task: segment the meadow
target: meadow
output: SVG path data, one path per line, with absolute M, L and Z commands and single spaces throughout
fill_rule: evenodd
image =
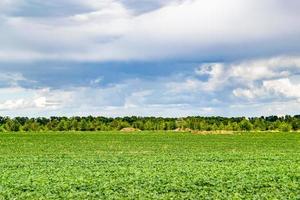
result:
M 187 133 L 153 132 L 124 133 L 118 132 L 80 132 L 68 133 L 49 132 L 45 133 L 0 133 L 0 199 L 300 199 L 300 133 L 245 133 L 229 135 L 204 135 Z

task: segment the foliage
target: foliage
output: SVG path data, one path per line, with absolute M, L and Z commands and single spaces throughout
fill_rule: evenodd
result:
M 285 133 L 217 135 L 203 135 L 161 132 L 144 132 L 129 134 L 125 133 L 107 132 L 99 134 L 90 132 L 64 133 L 47 133 L 9 134 L 0 134 L 0 199 L 300 199 L 300 163 L 299 158 L 300 150 L 299 146 L 300 134 Z
M 288 123 L 284 122 L 282 123 L 280 123 L 279 128 L 279 130 L 283 132 L 287 132 L 291 131 L 292 127 L 293 126 Z
M 240 127 L 240 130 L 244 131 L 248 131 L 252 130 L 253 126 L 248 120 L 244 119 L 239 123 Z
M 142 130 L 190 130 L 213 131 L 217 130 L 238 131 L 266 131 L 270 130 L 285 131 L 293 130 L 294 131 L 300 130 L 300 115 L 296 116 L 291 116 L 279 117 L 275 116 L 265 117 L 246 118 L 242 117 L 233 118 L 217 117 L 195 117 L 175 118 L 135 117 L 137 116 L 118 118 L 94 117 L 90 116 L 86 117 L 73 117 L 69 118 L 65 117 L 35 118 L 18 117 L 11 119 L 7 117 L 0 117 L 0 131 L 14 132 L 17 131 L 112 131 L 130 127 Z

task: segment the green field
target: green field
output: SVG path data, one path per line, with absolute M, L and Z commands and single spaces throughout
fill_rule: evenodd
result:
M 300 133 L 247 133 L 232 135 L 195 135 L 187 133 L 163 133 L 153 132 L 125 133 L 101 132 L 97 133 L 20 133 L 0 134 L 0 199 L 300 199 Z

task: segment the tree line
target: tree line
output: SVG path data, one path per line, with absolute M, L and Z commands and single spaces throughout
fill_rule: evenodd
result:
M 0 132 L 35 131 L 108 131 L 121 130 L 125 128 L 133 128 L 139 130 L 180 130 L 184 131 L 188 130 L 211 131 L 219 130 L 234 131 L 249 131 L 253 130 L 262 131 L 295 131 L 300 130 L 300 115 L 291 116 L 287 115 L 288 116 L 280 117 L 276 116 L 247 118 L 243 117 L 234 117 L 230 118 L 224 117 L 203 117 L 197 116 L 193 117 L 175 118 L 149 117 L 138 117 L 134 116 L 130 117 L 119 117 L 115 118 L 101 117 L 95 117 L 91 116 L 85 117 L 53 117 L 47 118 L 41 117 L 37 118 L 17 117 L 13 118 L 5 117 L 0 117 Z

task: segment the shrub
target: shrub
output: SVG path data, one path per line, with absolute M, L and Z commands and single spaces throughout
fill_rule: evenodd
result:
M 279 125 L 279 130 L 283 132 L 287 132 L 291 131 L 292 127 L 290 124 L 283 122 Z

